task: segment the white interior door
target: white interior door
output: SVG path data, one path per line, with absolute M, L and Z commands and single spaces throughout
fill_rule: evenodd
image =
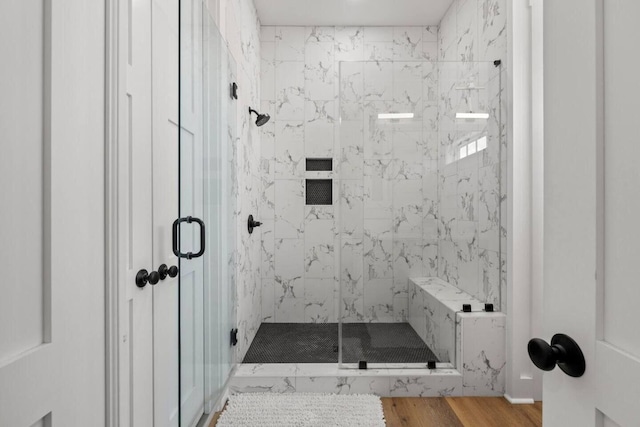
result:
M 580 378 L 568 377 L 557 369 L 543 376 L 544 424 L 550 426 L 640 426 L 640 338 L 635 319 L 640 296 L 636 266 L 640 256 L 640 170 L 638 163 L 640 152 L 637 125 L 640 108 L 640 61 L 638 56 L 640 4 L 637 0 L 565 0 L 544 2 L 545 158 L 545 206 L 544 307 L 545 329 L 548 336 L 560 332 L 571 335 L 581 347 L 586 359 L 586 373 Z
M 98 0 L 89 8 L 84 0 L 47 1 L 23 0 L 2 0 L 0 6 L 0 261 L 0 425 L 13 427 L 104 425 L 105 403 L 104 183 L 105 135 L 104 109 L 105 3 Z
M 151 2 L 123 0 L 121 4 L 121 36 L 122 57 L 126 62 L 126 81 L 120 103 L 123 123 L 120 129 L 118 160 L 120 166 L 118 222 L 120 226 L 119 253 L 121 257 L 119 264 L 123 267 L 124 273 L 121 278 L 124 297 L 121 303 L 122 344 L 120 348 L 120 378 L 123 385 L 120 389 L 120 426 L 153 426 L 153 285 L 147 284 L 140 288 L 136 283 L 136 276 L 142 268 L 150 273 L 155 270 L 152 257 L 152 170 L 150 166 L 152 151 L 152 125 L 151 44 Z

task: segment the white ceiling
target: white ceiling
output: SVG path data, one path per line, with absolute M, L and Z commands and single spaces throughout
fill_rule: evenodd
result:
M 262 25 L 335 26 L 387 26 L 438 25 L 453 0 L 254 0 L 260 20 Z

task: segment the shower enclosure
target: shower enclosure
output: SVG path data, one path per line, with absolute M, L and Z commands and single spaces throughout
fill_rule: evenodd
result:
M 307 67 L 301 61 L 279 62 L 271 73 L 264 58 L 261 103 L 246 105 L 258 92 L 237 100 L 235 81 L 251 77 L 243 65 L 238 77 L 235 63 L 210 14 L 200 1 L 180 2 L 180 106 L 179 119 L 180 211 L 177 226 L 180 259 L 179 322 L 179 405 L 176 410 L 181 425 L 193 425 L 214 407 L 236 363 L 323 363 L 344 368 L 449 368 L 458 366 L 459 316 L 463 303 L 472 311 L 501 310 L 505 282 L 503 249 L 506 153 L 502 95 L 502 65 L 498 62 L 378 61 L 341 61 L 330 69 Z M 307 96 L 319 96 L 319 100 L 304 99 L 305 78 L 332 78 L 330 86 L 313 81 Z M 265 206 L 257 206 L 243 197 L 258 188 Z M 245 212 L 263 224 L 249 236 Z M 249 106 L 274 117 L 268 121 L 250 115 Z M 261 169 L 248 167 L 251 154 L 259 159 Z M 232 347 L 237 328 L 242 338 L 238 347 Z M 260 146 L 253 145 L 253 137 L 260 134 Z M 245 181 L 239 189 L 239 172 Z
M 502 230 L 504 226 L 501 205 L 506 187 L 501 173 L 505 167 L 504 132 L 501 99 L 501 62 L 365 61 L 339 63 L 339 154 L 336 178 L 339 184 L 339 201 L 336 207 L 339 261 L 339 359 L 343 367 L 362 367 L 361 361 L 369 366 L 424 367 L 426 362 L 438 362 L 439 367 L 455 366 L 455 313 L 445 310 L 446 300 L 427 307 L 427 316 L 410 322 L 410 278 L 439 278 L 438 287 L 451 290 L 453 299 L 469 298 L 492 304 L 499 312 L 502 292 Z
M 244 363 L 338 363 L 341 368 L 457 368 L 460 336 L 457 314 L 468 304 L 470 311 L 500 311 L 505 280 L 503 249 L 506 223 L 502 207 L 507 187 L 502 174 L 506 169 L 505 130 L 502 103 L 502 67 L 501 62 L 375 61 L 343 61 L 336 64 L 337 100 L 306 100 L 304 116 L 295 110 L 300 64 L 283 62 L 284 72 L 275 67 L 276 85 L 281 87 L 274 102 L 276 122 L 263 132 L 263 151 L 275 144 L 274 155 L 263 155 L 265 165 L 275 164 L 275 178 L 265 179 L 276 195 L 265 199 L 275 205 L 275 215 L 263 236 L 263 267 L 274 270 L 268 244 L 275 246 L 275 278 L 263 280 L 263 322 L 244 359 Z M 336 136 L 333 147 L 328 146 L 332 129 Z M 314 96 L 322 86 L 309 86 Z M 315 64 L 304 64 L 309 75 Z M 318 72 L 326 72 L 321 63 Z

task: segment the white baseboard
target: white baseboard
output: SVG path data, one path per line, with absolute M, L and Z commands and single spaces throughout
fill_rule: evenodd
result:
M 513 398 L 507 394 L 505 392 L 504 397 L 504 398 L 512 404 L 531 404 L 535 403 L 533 398 Z

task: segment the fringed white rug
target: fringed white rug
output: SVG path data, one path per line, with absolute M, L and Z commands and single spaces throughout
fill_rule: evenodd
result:
M 249 393 L 231 396 L 217 423 L 216 427 L 241 426 L 275 427 L 312 426 L 324 427 L 333 426 L 356 427 L 385 427 L 382 405 L 380 398 L 374 395 L 344 395 L 313 393 Z

